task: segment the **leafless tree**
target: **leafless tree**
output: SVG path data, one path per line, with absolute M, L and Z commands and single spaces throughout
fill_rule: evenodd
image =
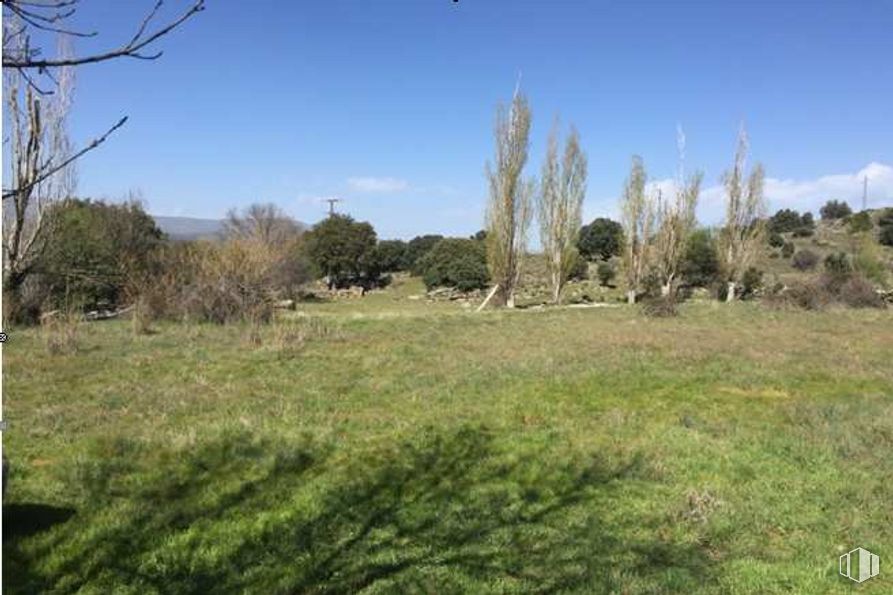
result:
M 739 134 L 734 166 L 723 176 L 726 193 L 726 215 L 723 227 L 719 236 L 718 249 L 718 256 L 728 284 L 726 302 L 734 301 L 736 287 L 745 271 L 752 265 L 763 244 L 765 232 L 765 219 L 766 207 L 763 193 L 764 181 L 764 170 L 759 163 L 747 174 L 747 158 L 749 145 L 746 131 L 742 124 Z
M 553 303 L 560 304 L 562 290 L 578 257 L 576 242 L 582 222 L 582 204 L 585 197 L 585 188 L 587 172 L 587 158 L 580 146 L 578 132 L 573 128 L 566 142 L 563 158 L 559 163 L 557 125 L 549 137 L 546 159 L 543 166 L 539 192 L 537 198 L 541 241 L 544 251 L 551 282 Z
M 684 169 L 685 137 L 681 127 L 677 131 L 677 144 L 679 155 L 679 165 L 675 183 L 673 200 L 660 200 L 656 208 L 657 228 L 654 243 L 654 265 L 661 282 L 661 295 L 668 296 L 672 293 L 681 260 L 687 245 L 689 237 L 696 224 L 696 208 L 703 174 L 698 172 L 686 178 Z
M 531 204 L 535 190 L 535 182 L 522 180 L 523 169 L 527 161 L 531 120 L 531 113 L 525 96 L 517 88 L 510 108 L 500 105 L 497 111 L 495 130 L 495 165 L 487 164 L 486 172 L 489 182 L 489 200 L 486 215 L 488 264 L 493 281 L 497 284 L 496 303 L 500 305 L 514 306 L 516 288 L 520 278 L 521 261 L 526 248 L 526 235 L 532 213 Z
M 42 96 L 25 80 L 20 71 L 12 69 L 4 72 L 5 115 L 10 131 L 9 138 L 8 179 L 13 190 L 3 195 L 3 278 L 4 290 L 11 297 L 15 296 L 35 264 L 48 238 L 52 219 L 48 214 L 53 203 L 72 195 L 76 182 L 76 174 L 71 157 L 73 153 L 67 130 L 67 117 L 72 100 L 74 73 L 70 66 L 60 70 L 56 92 L 50 96 Z M 67 163 L 63 168 L 54 167 L 59 163 Z
M 623 259 L 627 282 L 627 301 L 631 304 L 635 303 L 637 293 L 641 288 L 644 277 L 650 262 L 652 236 L 655 217 L 654 200 L 646 192 L 647 176 L 641 156 L 633 156 L 632 161 L 631 172 L 626 182 L 621 203 L 622 221 L 625 237 Z
M 226 233 L 229 237 L 257 241 L 269 246 L 280 246 L 294 239 L 299 234 L 299 228 L 293 219 L 273 203 L 255 203 L 244 209 L 240 215 L 235 209 L 229 210 L 224 224 Z

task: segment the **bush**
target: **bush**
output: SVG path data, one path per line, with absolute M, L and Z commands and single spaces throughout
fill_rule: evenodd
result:
M 791 242 L 785 242 L 782 247 L 781 254 L 784 258 L 790 258 L 794 254 L 795 250 L 795 245 Z
M 862 211 L 849 217 L 847 222 L 850 233 L 858 233 L 871 231 L 873 228 L 873 224 L 870 213 L 867 211 Z
M 848 204 L 844 201 L 829 200 L 820 210 L 820 215 L 823 220 L 837 220 L 847 217 L 852 214 L 852 211 Z
M 708 229 L 698 229 L 689 238 L 680 268 L 681 275 L 686 285 L 698 287 L 710 287 L 718 280 L 720 266 L 717 256 L 714 237 Z
M 882 226 L 879 236 L 879 242 L 883 245 L 893 247 L 893 225 L 888 225 L 883 227 Z
M 809 281 L 798 281 L 793 283 L 784 290 L 770 293 L 764 298 L 764 302 L 771 306 L 789 306 L 809 310 L 822 310 L 832 301 L 832 297 L 821 283 L 811 280 Z
M 675 298 L 671 296 L 659 296 L 650 298 L 644 301 L 642 305 L 642 312 L 649 317 L 661 318 L 674 317 L 678 315 L 678 308 Z
M 616 271 L 613 265 L 608 262 L 602 262 L 598 264 L 596 273 L 601 286 L 607 287 L 616 276 Z
M 607 260 L 614 256 L 619 255 L 623 240 L 623 229 L 621 224 L 607 218 L 598 218 L 581 228 L 577 246 L 581 255 L 588 260 L 602 259 Z
M 785 241 L 781 234 L 773 231 L 769 233 L 768 238 L 768 243 L 770 247 L 777 248 L 781 248 L 785 243 Z
M 840 277 L 848 275 L 853 270 L 848 256 L 845 252 L 831 253 L 825 258 L 824 265 L 825 270 L 828 274 L 836 277 Z
M 797 238 L 810 237 L 814 235 L 814 229 L 810 227 L 804 227 L 799 227 L 793 231 L 792 235 Z
M 878 226 L 882 228 L 893 226 L 893 208 L 887 208 L 881 212 L 878 218 Z
M 41 330 L 47 351 L 51 355 L 71 354 L 77 351 L 79 347 L 79 341 L 78 337 L 81 318 L 80 312 L 75 307 L 64 311 L 54 311 L 41 317 Z
M 278 298 L 276 275 L 279 254 L 270 246 L 251 240 L 232 240 L 221 243 L 200 242 L 193 244 L 169 247 L 160 253 L 154 274 L 145 285 L 141 294 L 147 307 L 152 309 L 155 316 L 188 321 L 211 322 L 220 324 L 245 321 L 255 324 L 267 323 L 272 317 L 273 303 Z
M 850 276 L 840 287 L 838 291 L 838 297 L 841 302 L 850 307 L 857 308 L 885 308 L 885 302 L 875 289 L 873 284 L 867 280 L 863 275 L 856 274 Z
M 588 279 L 588 264 L 587 260 L 577 253 L 573 256 L 573 260 L 568 273 L 568 280 L 582 281 Z
M 797 211 L 789 209 L 783 209 L 776 212 L 769 220 L 768 229 L 773 233 L 781 233 L 790 232 L 801 226 L 801 219 L 800 215 Z
M 813 270 L 819 262 L 819 255 L 809 249 L 804 249 L 795 254 L 792 259 L 792 266 L 798 270 L 802 271 Z
M 740 286 L 741 288 L 741 299 L 747 299 L 753 297 L 763 288 L 763 278 L 764 272 L 754 267 L 749 267 L 743 274 Z
M 428 289 L 441 286 L 454 287 L 462 291 L 469 291 L 486 287 L 489 281 L 485 249 L 483 243 L 475 240 L 460 238 L 446 238 L 441 240 L 416 264 L 422 274 L 423 281 Z

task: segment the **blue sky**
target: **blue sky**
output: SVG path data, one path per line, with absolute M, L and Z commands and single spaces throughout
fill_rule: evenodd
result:
M 718 216 L 721 194 L 715 186 L 731 159 L 739 122 L 746 121 L 754 158 L 764 163 L 770 178 L 767 191 L 771 207 L 814 208 L 829 197 L 853 199 L 861 196 L 860 175 L 870 175 L 871 205 L 893 204 L 893 3 L 886 1 L 658 1 L 482 0 L 274 1 L 208 0 L 208 9 L 159 44 L 166 54 L 157 62 L 123 61 L 79 68 L 72 129 L 75 140 L 83 143 L 125 114 L 131 117 L 125 128 L 79 163 L 80 195 L 114 199 L 139 188 L 152 214 L 221 217 L 229 208 L 271 200 L 302 221 L 315 222 L 325 214 L 321 197 L 342 196 L 342 209 L 375 225 L 380 237 L 410 237 L 420 233 L 470 234 L 481 227 L 486 190 L 483 166 L 491 154 L 494 106 L 510 98 L 519 72 L 534 113 L 529 174 L 538 173 L 547 133 L 555 117 L 578 128 L 590 163 L 585 217 L 614 213 L 631 154 L 641 154 L 654 180 L 672 178 L 676 163 L 676 125 L 683 125 L 687 139 L 687 168 L 704 170 L 706 191 L 701 216 L 708 221 Z M 78 19 L 101 32 L 100 38 L 77 42 L 81 52 L 126 41 L 153 0 L 94 0 L 81 6 Z M 165 14 L 169 17 L 186 8 L 187 0 L 168 0 Z

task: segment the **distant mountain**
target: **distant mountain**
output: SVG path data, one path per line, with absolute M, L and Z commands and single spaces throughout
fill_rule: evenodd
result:
M 157 225 L 167 236 L 172 241 L 189 241 L 201 239 L 210 240 L 220 239 L 224 229 L 224 220 L 169 216 L 153 216 Z M 306 230 L 310 227 L 301 221 L 295 222 L 300 232 Z
M 223 228 L 223 220 L 168 216 L 153 216 L 157 225 L 171 240 L 184 241 L 203 239 L 219 239 Z

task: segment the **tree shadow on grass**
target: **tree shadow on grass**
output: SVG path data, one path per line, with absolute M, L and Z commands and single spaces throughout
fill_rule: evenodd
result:
M 74 508 L 60 507 L 44 504 L 14 503 L 3 506 L 3 541 L 22 539 L 47 530 L 56 525 L 65 522 L 71 518 L 75 512 Z
M 643 480 L 640 459 L 612 462 L 595 457 L 576 459 L 543 451 L 525 456 L 497 447 L 493 436 L 482 428 L 464 428 L 450 432 L 423 431 L 416 439 L 348 461 L 315 446 L 274 444 L 234 435 L 189 453 L 170 454 L 154 460 L 155 469 L 132 469 L 101 484 L 100 492 L 85 497 L 85 507 L 73 521 L 22 543 L 29 565 L 27 585 L 9 583 L 11 593 L 36 588 L 61 592 L 216 593 L 497 592 L 607 592 L 615 590 L 686 590 L 706 579 L 709 566 L 703 553 L 686 545 L 629 537 L 642 534 L 618 521 L 616 492 L 626 482 Z

